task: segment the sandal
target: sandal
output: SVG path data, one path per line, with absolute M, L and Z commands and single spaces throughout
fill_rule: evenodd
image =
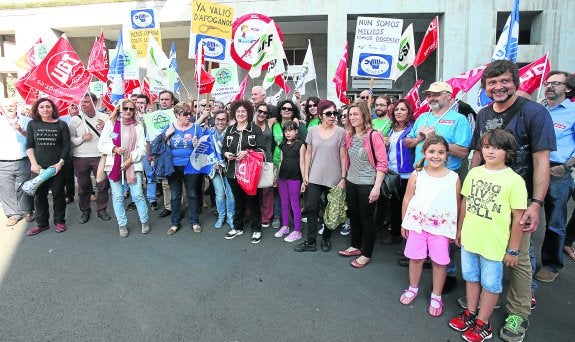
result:
M 169 228 L 167 232 L 168 235 L 172 235 L 176 233 L 179 228 L 180 227 L 174 226 L 173 226 Z
M 11 227 L 9 226 L 13 226 L 17 224 L 23 218 L 18 215 L 12 215 L 14 216 L 10 216 L 7 221 L 6 226 Z
M 195 233 L 199 233 L 202 232 L 202 227 L 198 224 L 194 224 L 192 227 L 192 228 Z
M 430 304 L 428 308 L 428 312 L 431 316 L 436 317 L 440 316 L 442 313 L 443 308 L 443 304 L 442 301 L 435 298 L 431 298 L 431 299 Z M 434 301 L 438 304 L 439 304 L 439 308 L 434 308 L 431 304 L 431 302 L 435 302 Z
M 359 249 L 350 250 L 346 249 L 347 250 L 342 250 L 337 253 L 340 255 L 346 257 L 356 256 L 360 256 L 362 253 L 363 252 Z
M 564 245 L 563 250 L 569 257 L 570 258 L 574 261 L 575 261 L 575 249 L 571 246 Z
M 410 304 L 414 301 L 418 294 L 418 293 L 415 292 L 409 289 L 406 289 L 400 298 L 400 302 L 405 305 L 409 305 Z M 410 297 L 406 295 L 409 293 L 413 295 L 413 296 Z
M 56 233 L 60 233 L 66 231 L 67 229 L 64 223 L 57 223 L 55 227 L 55 231 Z
M 29 229 L 26 234 L 29 236 L 37 235 L 38 234 L 50 228 L 48 227 L 50 226 L 36 226 Z

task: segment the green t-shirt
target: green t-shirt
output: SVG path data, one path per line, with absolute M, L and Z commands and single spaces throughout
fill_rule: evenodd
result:
M 383 136 L 387 136 L 391 127 L 391 120 L 388 118 L 379 118 L 372 120 L 372 125 L 373 129 L 381 132 Z
M 487 170 L 484 165 L 471 169 L 466 177 L 461 190 L 461 194 L 466 197 L 466 211 L 461 234 L 461 244 L 467 251 L 478 254 L 489 260 L 502 261 L 507 249 L 510 233 L 512 218 L 511 209 L 526 209 L 528 196 L 524 180 L 510 168 L 496 171 Z
M 307 128 L 311 128 L 312 127 L 320 124 L 319 114 L 318 116 L 310 120 L 308 124 L 307 123 Z
M 160 110 L 145 114 L 144 118 L 144 122 L 146 131 L 146 136 L 148 141 L 153 141 L 167 126 L 176 121 L 174 113 L 172 108 L 164 110 Z

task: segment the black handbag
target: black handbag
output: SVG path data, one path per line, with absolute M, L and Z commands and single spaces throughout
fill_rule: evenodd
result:
M 396 171 L 388 170 L 381 185 L 380 194 L 380 198 L 385 198 L 390 199 L 394 198 L 397 199 L 401 199 L 400 190 L 400 175 Z M 371 149 L 373 156 L 374 162 L 377 166 L 377 160 L 372 140 L 373 129 L 369 137 Z

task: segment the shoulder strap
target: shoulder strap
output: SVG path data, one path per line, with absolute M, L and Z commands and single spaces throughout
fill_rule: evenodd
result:
M 377 161 L 376 156 L 374 149 L 374 147 L 372 139 L 372 135 L 374 131 L 375 130 L 371 130 L 369 135 L 369 139 L 371 150 L 373 157 L 373 158 L 375 165 L 377 165 Z
M 100 133 L 89 123 L 86 119 L 82 118 L 82 121 L 84 121 L 90 129 L 94 131 L 95 134 L 99 137 L 100 137 Z

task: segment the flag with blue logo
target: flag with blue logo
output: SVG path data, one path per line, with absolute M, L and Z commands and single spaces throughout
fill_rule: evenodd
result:
M 197 124 L 193 124 L 196 127 L 194 135 L 198 138 L 198 145 L 194 148 L 190 157 L 190 163 L 187 164 L 184 170 L 184 174 L 208 174 L 210 178 L 213 178 L 215 174 L 215 166 L 222 158 L 215 146 L 211 130 L 209 129 L 202 130 Z
M 170 52 L 169 54 L 170 68 L 174 69 L 175 73 L 174 92 L 178 93 L 179 92 L 180 84 L 180 79 L 178 73 L 179 72 L 178 67 L 176 52 L 175 44 L 173 40 L 172 42 Z
M 108 77 L 111 81 L 110 88 L 110 101 L 115 107 L 119 102 L 120 100 L 124 98 L 124 75 L 125 59 L 123 45 L 122 35 L 122 31 L 120 31 L 116 47 L 116 54 L 112 60 L 109 67 Z
M 509 60 L 516 63 L 517 58 L 518 46 L 519 24 L 519 0 L 515 0 L 513 8 L 502 31 L 492 56 L 492 61 L 499 60 Z M 477 105 L 483 107 L 493 102 L 486 94 L 484 89 L 481 89 L 478 94 Z

